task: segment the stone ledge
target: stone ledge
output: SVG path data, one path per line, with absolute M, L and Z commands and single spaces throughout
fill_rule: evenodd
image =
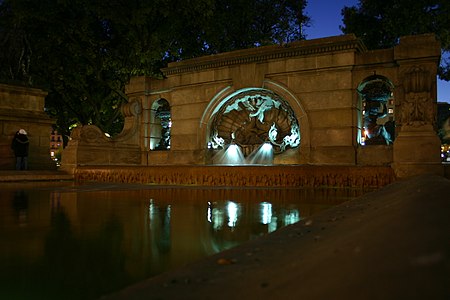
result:
M 24 171 L 16 171 L 10 170 L 12 171 L 0 171 L 0 182 L 7 182 L 30 181 L 69 181 L 74 180 L 74 176 L 66 173 L 58 171 L 36 171 L 32 170 Z

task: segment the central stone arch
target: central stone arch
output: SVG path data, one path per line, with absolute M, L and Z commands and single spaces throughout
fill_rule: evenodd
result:
M 293 111 L 285 100 L 276 94 L 269 90 L 258 88 L 251 88 L 238 91 L 231 96 L 227 98 L 225 103 L 216 109 L 210 122 L 210 128 L 208 143 L 213 149 L 222 148 L 231 143 L 239 143 L 243 148 L 245 157 L 249 155 L 258 147 L 265 143 L 269 143 L 273 146 L 276 153 L 284 152 L 288 148 L 295 148 L 299 146 L 301 138 L 299 124 Z
M 295 112 L 299 112 L 301 122 L 305 119 L 304 111 L 299 102 L 287 89 L 273 82 L 267 82 L 263 88 L 253 87 L 233 90 L 229 86 L 214 96 L 204 113 L 200 123 L 203 127 L 203 144 L 199 147 L 206 147 L 209 154 L 206 164 L 276 164 L 291 163 L 285 158 L 291 152 L 298 153 L 302 141 L 303 129 Z M 235 157 L 230 162 L 224 161 L 224 154 L 231 147 L 233 152 L 241 157 L 237 161 Z M 268 87 L 273 87 L 281 93 L 276 92 Z M 292 108 L 290 102 L 294 104 Z M 303 125 L 307 127 L 307 122 Z

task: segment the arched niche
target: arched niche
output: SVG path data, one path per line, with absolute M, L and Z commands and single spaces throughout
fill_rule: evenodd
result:
M 171 111 L 169 102 L 166 99 L 162 98 L 153 102 L 151 107 L 150 122 L 150 142 L 149 144 L 150 150 L 169 150 L 171 145 L 171 127 L 172 123 L 171 118 Z
M 388 145 L 392 144 L 395 138 L 395 104 L 393 95 L 394 86 L 388 78 L 380 75 L 373 75 L 364 79 L 359 85 L 357 89 L 359 97 L 359 102 L 360 108 L 358 141 L 360 145 L 364 146 L 377 145 Z
M 217 164 L 272 164 L 274 155 L 283 153 L 287 150 L 299 147 L 301 139 L 299 123 L 293 110 L 287 101 L 277 94 L 270 90 L 261 88 L 246 88 L 234 92 L 223 98 L 213 110 L 209 120 L 206 141 L 208 149 L 214 152 L 212 163 Z

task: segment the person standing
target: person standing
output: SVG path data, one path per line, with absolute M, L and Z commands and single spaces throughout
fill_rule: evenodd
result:
M 29 145 L 29 141 L 27 136 L 27 132 L 23 129 L 20 129 L 15 135 L 11 145 L 12 150 L 13 149 L 16 159 L 16 170 L 27 170 L 28 168 L 28 161 Z

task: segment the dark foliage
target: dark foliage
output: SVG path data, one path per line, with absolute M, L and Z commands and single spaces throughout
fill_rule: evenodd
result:
M 441 79 L 450 81 L 450 1 L 446 0 L 439 0 L 435 1 L 429 0 L 360 0 L 357 6 L 345 7 L 342 10 L 343 21 L 344 25 L 341 29 L 344 33 L 353 33 L 362 38 L 367 47 L 371 49 L 387 48 L 397 45 L 400 36 L 428 33 L 435 33 L 441 43 L 443 54 L 439 71 L 439 75 Z
M 162 76 L 158 71 L 169 62 L 209 54 L 275 43 L 283 43 L 303 38 L 302 27 L 309 21 L 303 12 L 307 0 L 253 0 L 249 1 L 231 0 L 120 0 L 99 1 L 83 0 L 3 0 L 0 5 L 0 82 L 19 83 L 41 87 L 49 93 L 46 99 L 46 111 L 57 119 L 58 130 L 66 136 L 74 124 L 94 124 L 110 134 L 121 132 L 120 105 L 128 100 L 123 89 L 131 76 L 140 75 Z

